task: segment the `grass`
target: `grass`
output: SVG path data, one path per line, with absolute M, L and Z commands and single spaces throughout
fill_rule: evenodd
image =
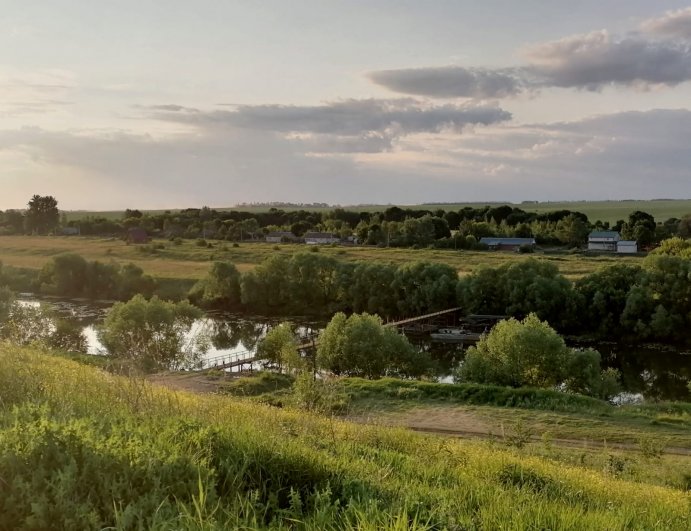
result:
M 606 446 L 608 442 L 635 445 L 644 437 L 657 437 L 668 446 L 691 451 L 691 403 L 664 403 L 640 405 L 615 406 L 597 399 L 547 390 L 524 388 L 517 389 L 477 384 L 443 384 L 387 379 L 373 381 L 351 378 L 342 381 L 351 401 L 351 415 L 368 417 L 377 421 L 410 426 L 429 431 L 450 432 L 478 431 L 486 434 L 499 432 L 503 426 L 518 422 L 524 425 L 534 437 L 548 432 L 556 438 L 581 441 L 584 445 L 593 444 Z
M 0 354 L 0 528 L 233 529 L 291 528 L 301 529 L 688 529 L 691 522 L 691 494 L 682 490 L 683 485 L 658 486 L 515 449 L 500 448 L 489 443 L 450 440 L 416 434 L 405 430 L 351 424 L 296 411 L 271 408 L 235 398 L 177 393 L 139 381 L 106 374 L 97 369 L 35 351 L 1 345 Z
M 606 221 L 613 223 L 620 219 L 626 219 L 632 211 L 640 210 L 650 213 L 660 222 L 673 217 L 681 218 L 685 214 L 691 213 L 691 199 L 657 200 L 592 201 L 550 202 L 542 202 L 534 204 L 514 204 L 500 201 L 490 202 L 458 203 L 431 203 L 415 205 L 397 205 L 402 208 L 425 209 L 433 211 L 440 209 L 445 210 L 458 210 L 464 207 L 478 208 L 486 205 L 499 206 L 505 204 L 517 207 L 529 212 L 536 212 L 541 213 L 565 209 L 583 212 L 593 223 L 597 220 Z M 124 211 L 66 211 L 67 220 L 76 220 L 89 216 L 96 216 L 114 220 L 122 218 Z M 345 210 L 372 212 L 383 211 L 394 205 L 356 205 L 352 206 L 343 206 Z M 269 211 L 270 206 L 243 206 L 235 207 L 215 208 L 220 211 L 233 210 L 259 213 Z M 304 210 L 321 212 L 333 210 L 334 207 L 305 207 Z M 151 214 L 163 214 L 165 210 L 145 210 Z M 284 211 L 299 210 L 299 208 L 291 208 L 285 207 Z M 180 211 L 177 209 L 170 212 Z
M 196 280 L 205 276 L 212 260 L 227 260 L 233 262 L 241 272 L 252 269 L 269 255 L 277 253 L 291 254 L 305 250 L 305 245 L 287 244 L 278 246 L 262 242 L 245 242 L 236 247 L 224 242 L 217 242 L 210 248 L 197 246 L 193 240 L 185 240 L 180 246 L 161 239 L 162 249 L 153 249 L 153 246 L 129 245 L 118 239 L 107 238 L 44 236 L 0 236 L 0 261 L 7 265 L 20 268 L 39 269 L 55 255 L 65 252 L 75 252 L 90 260 L 124 263 L 132 262 L 140 266 L 147 273 L 159 279 L 185 280 Z M 458 270 L 461 275 L 467 274 L 482 265 L 495 267 L 508 262 L 525 260 L 527 256 L 513 253 L 445 250 L 437 249 L 413 249 L 329 246 L 320 248 L 321 253 L 345 261 L 384 261 L 398 264 L 418 260 L 448 264 Z M 531 256 L 553 262 L 567 278 L 577 279 L 604 266 L 625 260 L 629 263 L 638 263 L 643 259 L 637 256 L 588 256 L 559 253 L 537 253 Z

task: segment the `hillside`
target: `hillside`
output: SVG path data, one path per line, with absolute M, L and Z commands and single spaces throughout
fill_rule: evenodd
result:
M 0 344 L 0 529 L 117 528 L 187 529 L 268 528 L 327 529 L 688 529 L 691 519 L 691 494 L 678 489 L 616 479 L 613 475 L 537 458 L 487 443 L 456 441 L 415 434 L 406 430 L 358 425 L 225 397 L 176 393 L 140 380 L 120 377 L 40 352 Z

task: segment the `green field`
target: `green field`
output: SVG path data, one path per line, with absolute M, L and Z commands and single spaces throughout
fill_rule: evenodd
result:
M 39 269 L 55 255 L 65 252 L 75 252 L 89 260 L 112 261 L 120 263 L 132 262 L 143 268 L 145 272 L 158 278 L 177 279 L 199 279 L 206 275 L 211 260 L 227 260 L 235 263 L 240 271 L 250 270 L 267 257 L 276 253 L 291 254 L 309 249 L 304 245 L 290 244 L 275 245 L 262 242 L 246 242 L 237 247 L 225 242 L 217 242 L 210 248 L 197 246 L 194 241 L 186 240 L 177 245 L 165 240 L 155 241 L 165 248 L 146 253 L 152 246 L 129 245 L 118 239 L 113 238 L 46 236 L 0 236 L 0 261 L 9 266 L 34 269 Z M 346 261 L 384 261 L 398 264 L 418 260 L 448 264 L 453 267 L 462 275 L 470 273 L 479 266 L 496 266 L 509 262 L 526 259 L 526 255 L 508 252 L 462 251 L 439 249 L 423 249 L 328 246 L 319 248 L 320 253 Z M 566 277 L 576 279 L 603 266 L 624 261 L 628 263 L 639 263 L 643 258 L 636 256 L 587 256 L 563 253 L 537 253 L 529 256 L 553 262 Z
M 571 453 L 551 450 L 546 442 L 539 448 L 420 435 L 407 430 L 350 423 L 285 408 L 281 409 L 235 398 L 174 392 L 136 379 L 120 377 L 40 352 L 0 344 L 0 527 L 4 529 L 334 529 L 481 529 L 617 529 L 687 530 L 691 522 L 688 464 L 662 456 L 640 464 L 609 449 L 602 452 L 603 467 Z M 675 465 L 680 474 L 661 483 L 658 472 Z
M 691 199 L 665 199 L 661 200 L 589 201 L 520 203 L 494 202 L 452 203 L 432 203 L 412 205 L 347 205 L 340 207 L 347 210 L 372 212 L 383 211 L 392 206 L 398 206 L 402 208 L 437 210 L 458 210 L 464 207 L 478 208 L 487 205 L 499 206 L 505 204 L 520 208 L 526 211 L 540 213 L 565 209 L 582 212 L 587 215 L 590 221 L 594 222 L 598 220 L 607 221 L 613 224 L 618 220 L 625 220 L 632 212 L 639 210 L 647 212 L 653 215 L 657 221 L 664 221 L 672 217 L 680 218 L 685 215 L 691 213 Z M 97 216 L 112 219 L 121 219 L 124 211 L 66 211 L 67 219 L 74 220 L 89 216 Z M 241 207 L 227 207 L 215 208 L 220 211 L 231 210 L 253 212 L 266 212 L 271 207 L 265 206 L 243 206 Z M 304 207 L 310 211 L 329 211 L 336 207 Z M 162 214 L 165 210 L 144 210 L 152 214 Z M 286 207 L 282 210 L 300 210 L 296 207 Z M 171 209 L 172 213 L 180 209 Z

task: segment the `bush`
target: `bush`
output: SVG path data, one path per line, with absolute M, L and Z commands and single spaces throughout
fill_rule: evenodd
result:
M 354 314 L 346 318 L 344 313 L 337 313 L 320 335 L 317 351 L 317 363 L 320 368 L 339 374 L 377 378 L 386 375 L 419 376 L 425 374 L 431 369 L 432 363 L 427 353 L 419 352 L 413 347 L 405 336 L 397 333 L 394 329 L 384 327 L 380 317 L 367 314 Z
M 533 313 L 521 321 L 511 319 L 499 322 L 488 334 L 483 336 L 476 346 L 470 348 L 458 372 L 459 380 L 514 386 L 552 387 L 563 381 L 570 352 L 563 340 L 548 324 L 539 320 Z

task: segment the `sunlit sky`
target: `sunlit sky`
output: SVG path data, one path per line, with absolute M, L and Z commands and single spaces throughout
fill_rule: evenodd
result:
M 230 206 L 242 202 L 327 202 L 333 204 L 657 198 L 691 198 L 691 2 L 636 0 L 561 1 L 541 0 L 428 1 L 272 1 L 149 0 L 108 2 L 53 0 L 46 2 L 3 1 L 0 23 L 0 209 L 23 207 L 33 193 L 55 195 L 62 209 L 172 208 L 194 206 Z

